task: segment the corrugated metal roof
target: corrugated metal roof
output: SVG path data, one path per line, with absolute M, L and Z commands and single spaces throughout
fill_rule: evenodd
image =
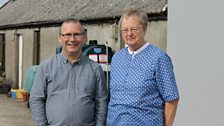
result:
M 163 7 L 167 5 L 167 0 L 10 0 L 7 4 L 0 9 L 0 26 L 24 24 L 38 24 L 38 22 L 49 22 L 53 23 L 62 21 L 64 19 L 71 17 L 76 18 L 82 20 L 89 20 L 106 19 L 110 18 L 119 17 L 122 13 L 123 9 L 128 5 L 141 9 L 145 11 L 149 14 L 157 14 L 162 12 Z

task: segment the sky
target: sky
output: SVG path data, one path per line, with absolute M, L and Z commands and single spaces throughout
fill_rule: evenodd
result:
M 0 7 L 6 2 L 9 0 L 0 0 Z

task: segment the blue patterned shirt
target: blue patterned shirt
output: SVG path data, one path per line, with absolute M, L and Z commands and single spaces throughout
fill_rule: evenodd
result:
M 140 52 L 136 54 L 133 59 L 128 50 L 128 48 L 125 48 L 118 52 L 113 56 L 111 67 L 110 90 L 111 95 L 108 110 L 107 125 L 110 126 L 163 126 L 164 122 L 164 106 L 165 102 L 171 101 L 179 98 L 179 96 L 177 88 L 171 60 L 167 54 L 163 51 L 155 46 L 150 44 L 144 49 Z

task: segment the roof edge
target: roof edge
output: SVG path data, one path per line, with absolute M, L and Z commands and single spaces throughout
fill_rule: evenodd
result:
M 18 24 L 12 24 L 4 25 L 0 26 L 0 30 L 17 29 L 28 28 L 32 28 L 49 27 L 55 27 L 60 26 L 60 24 L 64 21 L 60 20 L 49 20 L 47 21 L 43 21 L 29 22 Z M 118 22 L 120 18 L 120 16 L 117 16 L 113 17 L 102 18 L 92 19 L 80 19 L 80 21 L 84 24 L 96 24 L 107 23 L 112 24 Z M 148 20 L 151 21 L 167 21 L 167 14 L 166 12 L 162 12 L 162 13 L 147 14 L 148 16 Z

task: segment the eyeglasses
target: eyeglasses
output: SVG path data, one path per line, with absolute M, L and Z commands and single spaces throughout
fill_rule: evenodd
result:
M 121 29 L 121 31 L 123 34 L 127 34 L 129 30 L 131 33 L 135 33 L 139 30 L 141 30 L 139 29 L 143 27 L 141 26 L 137 27 L 125 28 Z
M 85 32 L 80 32 L 82 33 L 76 33 L 72 34 L 68 33 L 65 34 L 61 33 L 62 36 L 67 39 L 74 38 L 81 38 L 84 33 Z

